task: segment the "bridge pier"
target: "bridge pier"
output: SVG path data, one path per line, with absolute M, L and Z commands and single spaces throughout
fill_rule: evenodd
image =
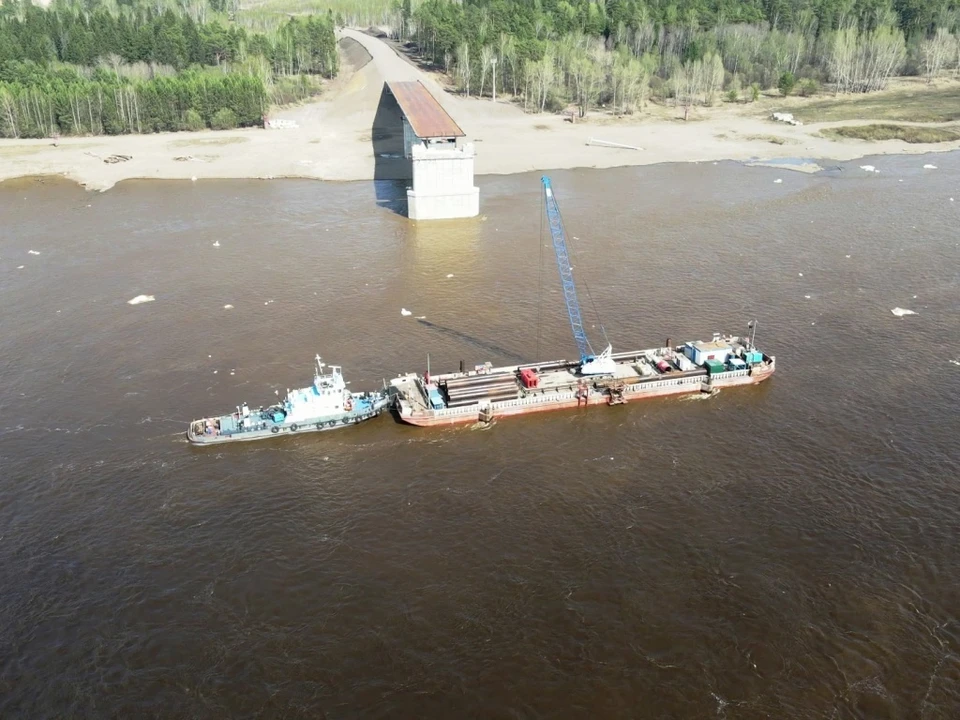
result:
M 411 161 L 412 186 L 407 190 L 407 216 L 414 220 L 469 218 L 479 215 L 479 188 L 474 185 L 474 147 L 472 143 L 458 145 L 458 140 L 466 135 L 421 82 L 387 82 L 388 91 L 396 98 L 402 114 L 404 146 L 404 156 Z

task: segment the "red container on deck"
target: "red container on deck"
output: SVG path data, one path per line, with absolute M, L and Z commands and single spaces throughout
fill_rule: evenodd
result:
M 539 378 L 534 370 L 530 369 L 522 369 L 520 372 L 521 381 L 524 387 L 529 389 L 532 388 L 537 388 L 539 385 Z
M 664 373 L 669 372 L 672 370 L 671 366 L 664 360 L 659 360 L 656 365 L 659 370 Z

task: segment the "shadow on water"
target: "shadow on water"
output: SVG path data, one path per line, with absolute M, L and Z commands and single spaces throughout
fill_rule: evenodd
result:
M 411 162 L 404 158 L 404 145 L 402 115 L 399 105 L 384 83 L 371 130 L 371 138 L 375 162 L 374 183 L 377 205 L 401 215 L 407 215 L 407 204 L 406 191 L 412 176 Z
M 428 321 L 424 319 L 417 319 L 419 323 L 431 329 L 463 341 L 504 358 L 513 360 L 520 364 L 528 362 L 528 359 L 523 357 L 512 351 L 495 344 L 485 341 L 463 333 L 457 330 Z

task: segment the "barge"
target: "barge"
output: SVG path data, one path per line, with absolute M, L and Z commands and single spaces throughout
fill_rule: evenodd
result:
M 609 354 L 611 373 L 582 374 L 581 363 L 562 361 L 493 368 L 490 363 L 463 371 L 432 376 L 411 373 L 390 380 L 398 417 L 405 423 L 423 427 L 492 421 L 497 418 L 545 411 L 616 405 L 647 398 L 696 393 L 716 393 L 722 388 L 760 383 L 775 372 L 775 358 L 757 350 L 749 338 L 717 335 L 711 340 L 639 351 Z
M 326 366 L 317 354 L 313 384 L 307 387 L 288 391 L 285 398 L 270 406 L 252 409 L 245 403 L 237 407 L 234 413 L 195 420 L 189 424 L 186 435 L 189 442 L 196 445 L 209 445 L 230 442 L 259 440 L 284 435 L 334 430 L 357 424 L 376 417 L 394 401 L 387 391 L 356 393 L 347 389 L 340 366 L 331 366 L 325 371 Z

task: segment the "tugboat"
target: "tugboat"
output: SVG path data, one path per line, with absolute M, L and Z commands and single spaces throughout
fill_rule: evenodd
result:
M 266 408 L 250 409 L 245 402 L 231 414 L 191 421 L 186 434 L 190 443 L 204 445 L 263 439 L 285 434 L 326 431 L 353 425 L 375 417 L 390 405 L 393 398 L 384 391 L 356 393 L 347 390 L 340 366 L 329 366 L 329 372 L 324 371 L 325 365 L 317 354 L 314 383 L 309 387 L 288 391 L 285 399 Z

